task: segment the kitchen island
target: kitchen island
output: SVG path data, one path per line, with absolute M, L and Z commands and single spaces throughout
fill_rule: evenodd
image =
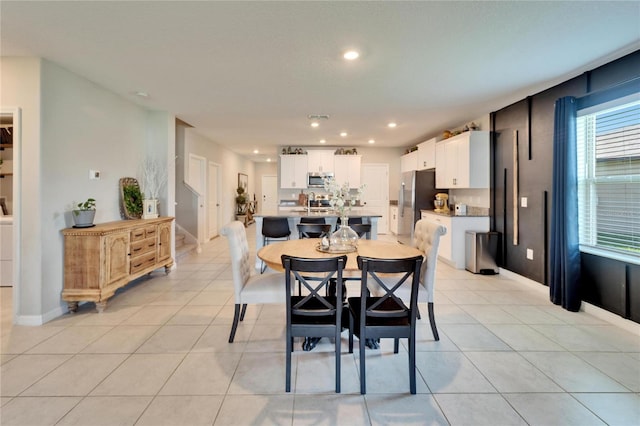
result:
M 303 217 L 323 217 L 327 223 L 332 225 L 334 231 L 339 223 L 339 216 L 336 212 L 326 209 L 322 209 L 312 208 L 310 212 L 302 207 L 297 209 L 279 209 L 277 213 L 268 215 L 270 217 L 282 217 L 287 218 L 291 232 L 290 239 L 298 239 L 298 234 L 297 225 Z M 371 239 L 377 239 L 377 228 L 378 220 L 381 215 L 363 210 L 356 209 L 351 211 L 348 216 L 351 218 L 362 218 L 362 222 L 366 224 L 371 224 Z M 262 226 L 265 215 L 257 214 L 253 216 L 255 220 L 256 244 L 256 253 L 263 245 Z M 260 260 L 256 257 L 256 268 L 259 272 L 261 265 Z

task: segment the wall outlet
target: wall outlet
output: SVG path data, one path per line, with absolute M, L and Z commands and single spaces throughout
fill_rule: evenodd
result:
M 533 260 L 534 256 L 533 251 L 532 249 L 527 249 L 526 252 L 526 258 L 529 260 Z
M 528 201 L 527 197 L 521 197 L 521 207 L 526 208 L 528 205 Z
M 100 171 L 94 170 L 89 170 L 89 179 L 92 180 L 99 180 L 100 178 Z

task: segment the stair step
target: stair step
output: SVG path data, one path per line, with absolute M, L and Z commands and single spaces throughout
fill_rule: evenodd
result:
M 176 234 L 175 237 L 175 245 L 176 249 L 183 246 L 184 245 L 185 235 L 186 234 Z

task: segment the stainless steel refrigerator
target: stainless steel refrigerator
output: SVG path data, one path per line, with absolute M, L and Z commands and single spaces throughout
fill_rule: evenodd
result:
M 409 245 L 412 244 L 414 228 L 415 223 L 420 219 L 421 214 L 420 210 L 433 210 L 434 206 L 433 202 L 435 198 L 435 194 L 443 191 L 436 190 L 435 185 L 435 170 L 431 169 L 430 170 L 414 171 L 402 173 L 400 191 L 398 203 L 399 213 L 398 233 L 397 238 L 399 242 Z

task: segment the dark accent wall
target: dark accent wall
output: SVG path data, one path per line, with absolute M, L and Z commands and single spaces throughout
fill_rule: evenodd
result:
M 554 105 L 557 99 L 566 96 L 580 97 L 592 92 L 606 89 L 640 76 L 640 50 L 508 106 L 491 114 L 492 138 L 492 229 L 502 233 L 502 267 L 548 286 L 548 245 L 550 228 L 553 157 Z M 581 267 L 583 276 L 581 281 L 583 300 L 640 323 L 640 266 L 591 255 L 582 254 Z M 518 213 L 519 219 L 518 243 L 514 245 L 514 174 L 513 157 L 514 131 L 518 131 L 519 187 Z M 526 208 L 520 206 L 520 197 L 527 197 L 528 201 Z M 526 258 L 527 248 L 533 250 L 533 261 Z

